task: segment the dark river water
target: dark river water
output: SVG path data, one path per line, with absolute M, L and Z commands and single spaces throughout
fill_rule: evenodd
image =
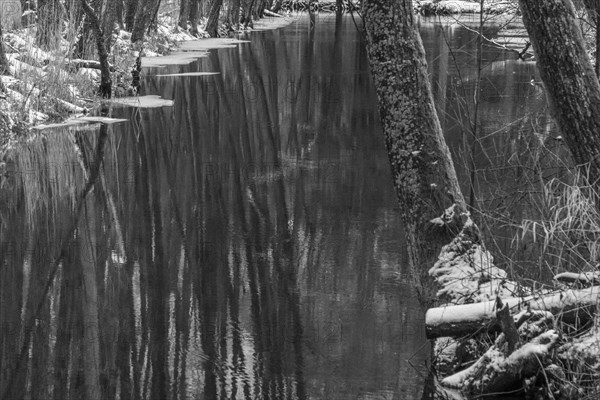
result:
M 0 387 L 3 399 L 86 399 L 91 382 L 101 389 L 101 399 L 311 399 L 319 400 L 380 399 L 422 399 L 431 349 L 424 335 L 424 314 L 407 271 L 402 228 L 387 161 L 364 44 L 351 16 L 303 16 L 284 29 L 249 34 L 252 42 L 217 51 L 188 65 L 146 70 L 143 92 L 174 100 L 174 106 L 149 109 L 115 108 L 111 116 L 129 119 L 121 124 L 49 130 L 13 150 L 0 191 L 1 240 L 0 245 Z M 472 31 L 456 26 L 443 29 L 438 22 L 423 20 L 421 26 L 432 74 L 435 95 L 452 150 L 458 156 L 465 146 L 456 87 L 458 72 L 463 80 L 474 79 L 476 45 Z M 511 54 L 485 48 L 485 78 L 482 90 L 482 130 L 489 132 L 543 106 L 544 98 L 530 82 L 535 65 L 508 60 Z M 502 161 L 510 157 L 511 129 L 506 135 L 485 140 L 478 153 L 494 148 Z M 218 72 L 207 76 L 155 76 L 161 74 L 199 71 Z M 457 50 L 453 57 L 448 51 L 446 40 Z M 470 175 L 456 163 L 463 180 Z

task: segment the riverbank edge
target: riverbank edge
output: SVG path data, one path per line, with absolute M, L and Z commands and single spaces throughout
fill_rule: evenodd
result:
M 128 84 L 124 84 L 122 76 L 131 70 L 138 53 L 133 52 L 127 41 L 130 33 L 120 30 L 115 39 L 114 50 L 119 60 L 115 63 L 114 95 L 112 100 L 104 100 L 92 93 L 99 81 L 100 75 L 94 60 L 73 60 L 79 64 L 71 70 L 70 64 L 61 64 L 56 68 L 61 79 L 53 83 L 52 88 L 65 89 L 61 93 L 52 92 L 50 100 L 41 97 L 47 94 L 36 87 L 35 80 L 42 81 L 49 75 L 48 64 L 56 60 L 56 55 L 45 51 L 34 45 L 35 32 L 26 28 L 3 33 L 5 42 L 8 43 L 9 75 L 2 76 L 0 83 L 5 93 L 0 99 L 0 175 L 3 171 L 10 148 L 20 142 L 28 140 L 47 128 L 85 124 L 111 123 L 118 122 L 111 119 L 89 118 L 88 115 L 93 115 L 113 102 L 119 103 L 118 99 L 129 98 L 134 94 Z M 184 65 L 206 55 L 209 51 L 228 46 L 235 40 L 229 37 L 210 38 L 204 30 L 200 29 L 197 37 L 177 26 L 170 30 L 163 24 L 152 34 L 147 37 L 143 46 L 145 54 L 142 59 L 158 60 L 177 52 L 183 43 L 200 42 L 212 42 L 209 46 L 202 46 L 202 53 L 179 63 L 170 62 L 171 65 Z M 237 36 L 241 36 L 251 32 L 278 29 L 293 23 L 296 18 L 273 13 L 255 21 L 252 28 L 238 31 Z M 226 36 L 225 27 L 220 26 L 220 36 Z M 236 42 L 247 42 L 248 38 Z M 86 63 L 94 65 L 81 66 Z M 140 107 L 139 101 L 135 106 Z

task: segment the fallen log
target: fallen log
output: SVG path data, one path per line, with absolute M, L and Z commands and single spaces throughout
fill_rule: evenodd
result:
M 476 362 L 468 368 L 442 379 L 441 384 L 450 388 L 459 389 L 464 392 L 482 395 L 487 394 L 505 392 L 521 386 L 523 379 L 537 375 L 538 371 L 548 364 L 547 359 L 552 349 L 557 345 L 559 337 L 557 332 L 550 330 L 543 333 L 514 351 L 507 354 L 502 348 L 504 340 L 502 336 L 498 338 L 497 342 Z
M 426 334 L 429 339 L 447 336 L 454 337 L 459 337 L 479 331 L 500 331 L 500 325 L 496 317 L 496 300 L 478 303 L 445 306 L 429 309 L 426 313 Z M 579 327 L 591 320 L 600 296 L 600 286 L 593 287 L 577 290 L 573 289 L 520 298 L 512 298 L 502 299 L 503 304 L 507 305 L 514 314 L 517 310 L 528 309 L 535 311 L 545 311 L 559 317 L 562 322 Z
M 69 60 L 65 60 L 66 64 L 72 68 L 75 69 L 85 68 L 96 69 L 100 70 L 101 68 L 100 62 L 95 60 L 75 59 L 71 59 Z M 115 72 L 115 69 L 111 64 L 110 69 L 111 72 Z

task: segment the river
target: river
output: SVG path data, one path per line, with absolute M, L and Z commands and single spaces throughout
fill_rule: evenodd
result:
M 123 123 L 47 130 L 15 149 L 0 190 L 1 241 L 0 256 L 0 390 L 12 398 L 82 399 L 90 365 L 98 367 L 102 399 L 298 399 L 333 400 L 362 399 L 422 399 L 431 349 L 424 335 L 424 316 L 407 266 L 402 227 L 392 183 L 363 41 L 351 16 L 302 16 L 285 28 L 248 34 L 249 42 L 217 50 L 189 64 L 146 69 L 142 91 L 175 101 L 173 107 L 141 108 L 114 107 L 111 116 L 128 120 Z M 473 32 L 460 26 L 422 19 L 420 26 L 428 56 L 436 101 L 452 152 L 459 158 L 467 142 L 460 123 L 461 105 L 456 99 L 457 70 L 464 80 L 473 79 L 475 44 Z M 482 104 L 482 133 L 542 108 L 544 98 L 531 83 L 535 64 L 514 61 L 509 53 L 486 48 Z M 504 161 L 512 159 L 509 145 L 518 128 L 501 137 L 491 135 L 477 151 L 494 151 Z M 456 163 L 465 189 L 470 175 L 462 164 Z M 459 52 L 455 57 L 447 50 L 446 41 Z M 100 354 L 97 364 L 89 361 L 89 354 Z M 89 312 L 97 309 L 97 326 Z M 21 344 L 30 337 L 31 349 Z M 216 74 L 193 75 L 198 71 Z

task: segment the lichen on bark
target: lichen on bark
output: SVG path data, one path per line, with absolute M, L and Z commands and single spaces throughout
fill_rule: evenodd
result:
M 363 14 L 371 72 L 377 92 L 380 115 L 395 187 L 405 228 L 411 267 L 420 271 L 427 270 L 440 247 L 448 238 L 445 234 L 443 240 L 436 236 L 436 230 L 432 229 L 430 221 L 441 214 L 448 207 L 455 203 L 460 214 L 466 216 L 465 201 L 460 190 L 453 163 L 446 145 L 433 101 L 423 46 L 414 21 L 412 2 L 408 0 L 365 0 L 363 4 Z

